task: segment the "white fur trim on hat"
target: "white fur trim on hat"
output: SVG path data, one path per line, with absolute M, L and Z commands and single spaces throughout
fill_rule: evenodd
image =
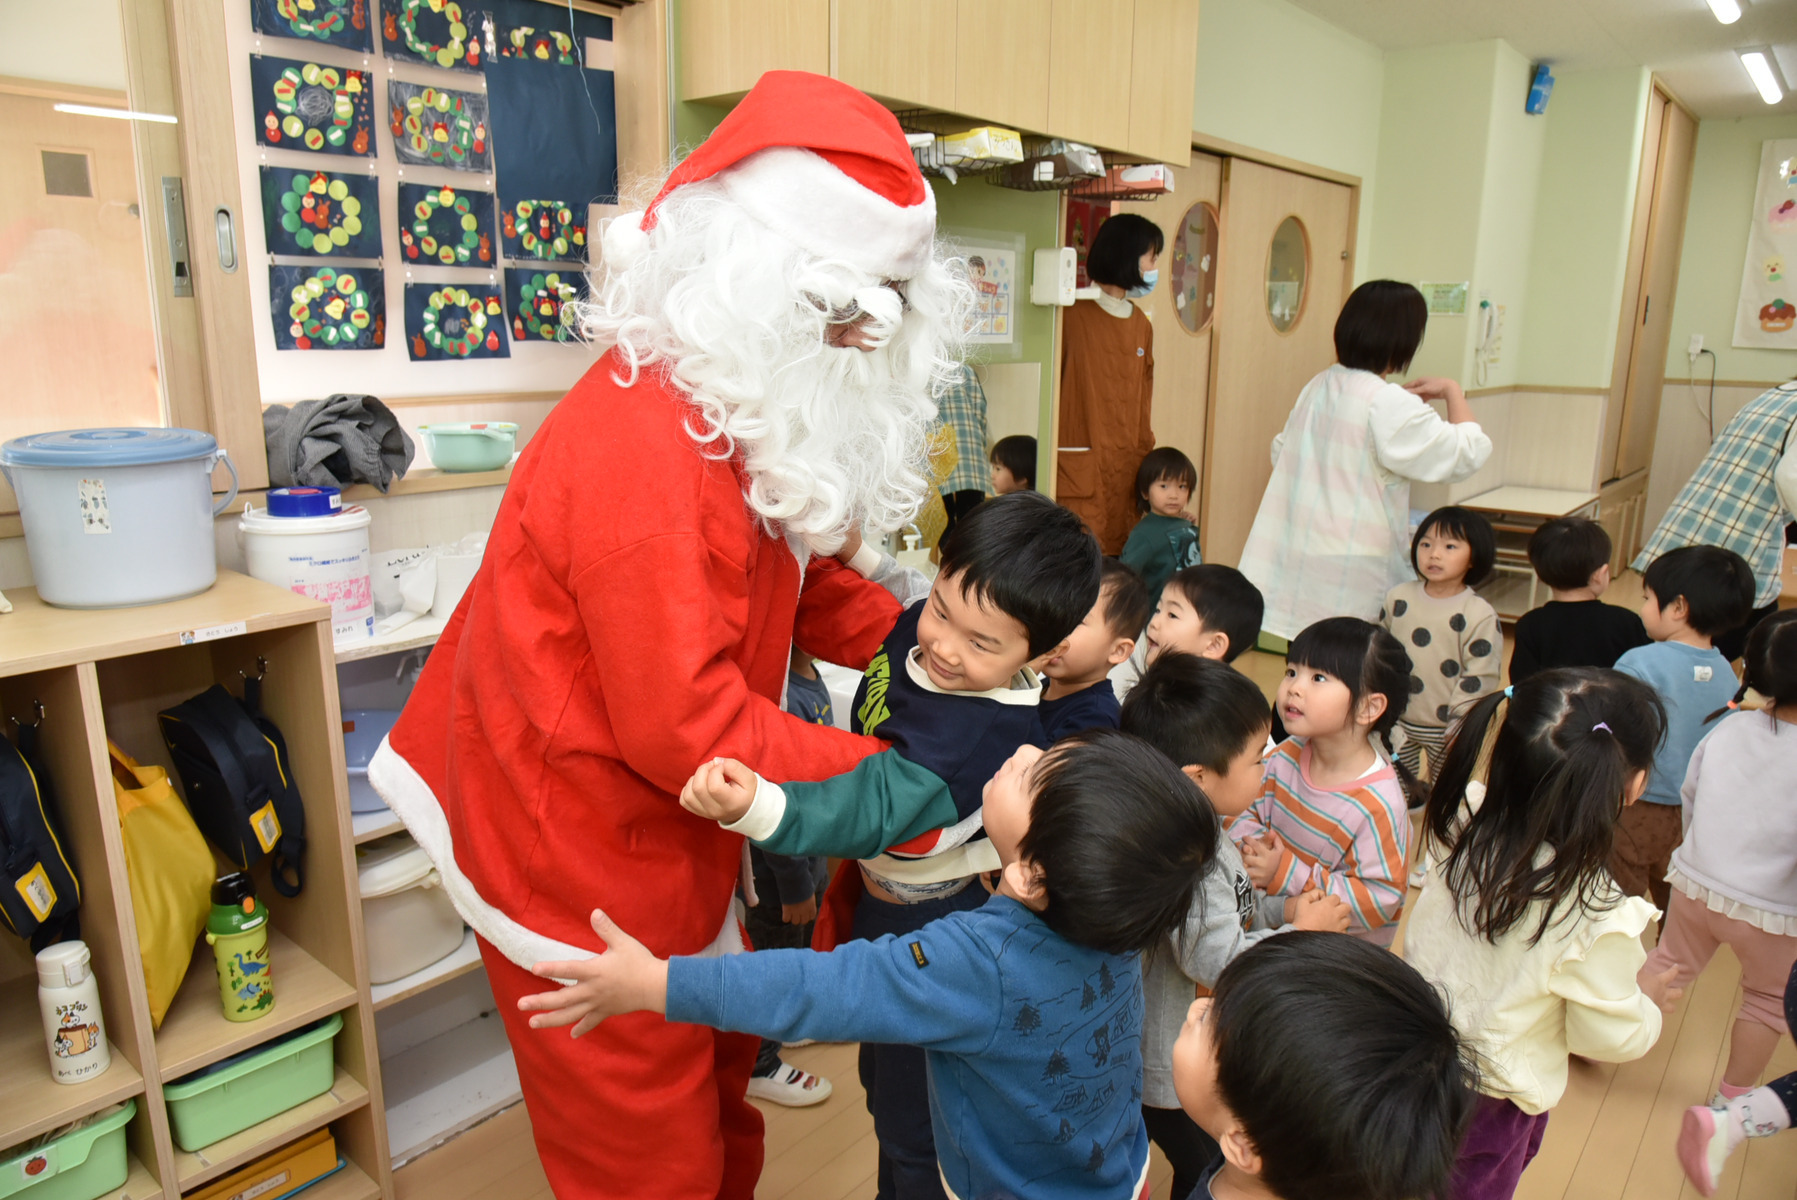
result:
M 919 273 L 929 260 L 936 230 L 936 208 L 933 193 L 925 183 L 922 202 L 908 206 L 896 204 L 856 181 L 815 152 L 795 147 L 774 147 L 756 152 L 714 178 L 754 218 L 813 254 L 846 262 L 881 279 L 910 279 Z M 609 228 L 606 234 L 606 254 L 611 255 Z
M 641 228 L 645 213 L 637 211 L 623 213 L 609 220 L 603 230 L 601 243 L 603 265 L 609 269 L 621 271 L 627 269 L 646 252 L 650 236 Z

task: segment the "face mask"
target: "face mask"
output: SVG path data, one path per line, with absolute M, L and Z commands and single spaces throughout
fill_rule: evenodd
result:
M 1127 290 L 1126 296 L 1132 299 L 1136 299 L 1144 297 L 1151 293 L 1158 281 L 1158 269 L 1146 271 L 1142 276 L 1143 282 L 1141 286 Z

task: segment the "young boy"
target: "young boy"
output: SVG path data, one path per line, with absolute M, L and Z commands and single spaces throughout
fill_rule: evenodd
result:
M 1175 447 L 1158 447 L 1142 458 L 1135 480 L 1136 508 L 1141 517 L 1132 529 L 1119 557 L 1127 565 L 1141 573 L 1152 595 L 1157 597 L 1168 578 L 1175 572 L 1200 563 L 1199 532 L 1186 509 L 1197 480 L 1197 471 L 1189 457 Z
M 1020 748 L 983 789 L 987 827 L 1002 870 L 996 893 L 976 911 L 953 914 L 898 937 L 850 943 L 828 954 L 793 951 L 660 960 L 595 911 L 592 924 L 609 949 L 585 961 L 538 963 L 537 975 L 576 982 L 518 1002 L 536 1028 L 573 1024 L 576 1037 L 610 1015 L 646 1009 L 668 1018 L 779 1038 L 920 1044 L 929 1057 L 927 1111 L 937 1133 L 931 1179 L 964 1200 L 1004 1195 L 1035 1200 L 1135 1200 L 1147 1184 L 1148 1144 L 1135 1099 L 1141 1075 L 1140 953 L 1160 943 L 1180 922 L 1220 837 L 1215 817 L 1178 770 L 1148 745 L 1113 730 L 1092 730 L 1044 751 Z M 883 1164 L 881 1194 L 893 1194 Z
M 1111 674 L 1121 700 L 1143 672 L 1163 650 L 1173 650 L 1230 663 L 1256 643 L 1265 604 L 1259 589 L 1235 568 L 1217 564 L 1203 564 L 1182 569 L 1167 580 L 1138 650 Z
M 1622 607 L 1604 604 L 1599 599 L 1610 583 L 1611 538 L 1599 524 L 1584 517 L 1563 517 L 1542 524 L 1529 539 L 1527 554 L 1538 578 L 1551 589 L 1551 601 L 1523 615 L 1515 625 L 1513 656 L 1509 668 L 1509 683 L 1520 683 L 1538 671 L 1559 667 L 1613 667 L 1622 654 L 1651 642 L 1638 615 Z
M 1297 932 L 1265 940 L 1240 955 L 1220 973 L 1213 996 L 1193 1002 L 1173 1050 L 1173 1078 L 1183 1109 L 1222 1149 L 1192 1200 L 1403 1200 L 1447 1194 L 1458 1146 L 1477 1101 L 1468 1064 L 1441 997 L 1418 972 L 1393 954 L 1351 938 Z
M 1751 612 L 1755 581 L 1747 561 L 1733 551 L 1711 546 L 1689 546 L 1666 552 L 1649 565 L 1643 579 L 1644 602 L 1640 618 L 1653 643 L 1624 653 L 1614 667 L 1654 687 L 1666 709 L 1667 731 L 1641 802 L 1625 807 L 1617 828 L 1609 871 L 1627 894 L 1647 897 L 1664 913 L 1670 901 L 1670 886 L 1665 880 L 1671 854 L 1683 840 L 1681 790 L 1693 750 L 1706 732 L 1705 717 L 1731 703 L 1739 683 L 1727 660 L 1713 647 L 1713 638 L 1740 625 Z
M 1108 557 L 1102 567 L 1100 598 L 1068 640 L 1067 649 L 1046 663 L 1042 673 L 1048 679 L 1038 713 L 1049 743 L 1071 734 L 1095 727 L 1117 728 L 1119 716 L 1119 704 L 1108 674 L 1129 658 L 1153 608 L 1150 594 L 1143 580 L 1130 567 Z
M 993 494 L 1001 496 L 1020 491 L 1034 490 L 1037 458 L 1037 443 L 1035 438 L 1024 435 L 1010 435 L 994 443 L 989 459 L 992 470 Z
M 1219 1147 L 1180 1110 L 1172 1073 L 1173 1047 L 1195 990 L 1214 987 L 1221 970 L 1250 946 L 1273 934 L 1294 928 L 1345 931 L 1349 922 L 1348 908 L 1339 898 L 1314 891 L 1292 898 L 1268 896 L 1252 887 L 1236 843 L 1224 835 L 1181 929 L 1144 962 L 1143 1056 L 1144 1060 L 1143 1115 L 1151 1140 L 1158 1144 L 1174 1169 L 1172 1197 L 1189 1196 Z M 1161 751 L 1200 787 L 1218 817 L 1227 820 L 1249 809 L 1262 788 L 1261 759 L 1270 723 L 1270 705 L 1255 683 L 1223 663 L 1178 652 L 1163 652 L 1135 686 L 1122 710 L 1123 728 Z

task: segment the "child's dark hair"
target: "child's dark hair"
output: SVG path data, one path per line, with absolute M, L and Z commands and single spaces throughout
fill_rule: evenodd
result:
M 1116 730 L 1096 728 L 1059 741 L 1037 767 L 1030 823 L 1019 844 L 1019 856 L 1042 867 L 1048 900 L 1041 918 L 1071 942 L 1109 953 L 1134 953 L 1152 950 L 1185 921 L 1197 882 L 1210 868 L 1221 831 L 1217 816 L 1190 779 L 1162 754 L 1142 740 Z
M 1419 577 L 1418 550 L 1422 538 L 1432 535 L 1436 540 L 1453 539 L 1464 543 L 1470 551 L 1469 563 L 1463 583 L 1469 587 L 1475 587 L 1485 582 L 1492 574 L 1496 559 L 1495 533 L 1488 519 L 1480 514 L 1459 506 L 1447 506 L 1431 512 L 1419 525 L 1412 541 L 1410 560 Z
M 1532 534 L 1527 546 L 1528 558 L 1538 577 L 1551 589 L 1570 591 L 1588 587 L 1591 576 L 1611 560 L 1612 540 L 1600 524 L 1585 517 L 1567 516 L 1545 522 Z
M 1259 1153 L 1264 1186 L 1284 1200 L 1408 1200 L 1445 1195 L 1462 1138 L 1477 1103 L 1476 1077 L 1440 994 L 1412 967 L 1388 950 L 1339 934 L 1298 930 L 1262 941 L 1235 958 L 1220 972 L 1206 1023 L 1215 1054 L 1217 1091 Z
M 1391 280 L 1371 280 L 1358 286 L 1344 304 L 1334 327 L 1334 344 L 1340 365 L 1381 375 L 1407 370 L 1422 341 L 1427 321 L 1427 304 L 1419 290 L 1410 284 Z
M 1114 637 L 1138 639 L 1152 614 L 1153 599 L 1140 575 L 1118 559 L 1107 557 L 1103 561 L 1100 583 L 1101 595 L 1104 601 L 1104 619 L 1107 629 Z
M 1092 241 L 1086 263 L 1088 276 L 1093 283 L 1132 289 L 1144 285 L 1139 259 L 1151 250 L 1157 255 L 1163 251 L 1165 242 L 1164 234 L 1154 222 L 1136 213 L 1120 213 L 1102 221 Z
M 1539 940 L 1571 900 L 1582 913 L 1604 912 L 1621 897 L 1606 868 L 1626 792 L 1638 772 L 1650 771 L 1667 724 L 1661 701 L 1651 686 L 1612 669 L 1565 668 L 1536 673 L 1506 691 L 1488 695 L 1468 710 L 1447 748 L 1423 815 L 1426 837 L 1437 847 L 1449 847 L 1443 877 L 1459 903 L 1460 921 L 1468 932 L 1494 943 L 1528 918 L 1531 905 L 1543 905 L 1530 944 Z M 1468 813 L 1464 795 L 1486 755 L 1486 742 L 1501 705 L 1506 708 L 1490 747 L 1484 799 L 1476 811 Z
M 1135 481 L 1135 504 L 1137 513 L 1146 514 L 1151 510 L 1146 494 L 1154 483 L 1165 479 L 1186 485 L 1188 492 L 1196 488 L 1197 470 L 1188 456 L 1175 447 L 1163 446 L 1150 451 L 1139 465 Z
M 1712 638 L 1740 626 L 1752 612 L 1756 584 L 1751 568 L 1740 554 L 1722 547 L 1698 545 L 1677 548 L 1661 555 L 1649 565 L 1643 576 L 1643 583 L 1663 610 L 1683 596 L 1688 608 L 1686 621 L 1696 633 Z
M 992 447 L 990 461 L 1006 468 L 1014 479 L 1034 491 L 1037 462 L 1037 440 L 1029 435 L 1011 435 L 1000 439 Z
M 1027 631 L 1032 658 L 1056 646 L 1079 626 L 1098 599 L 1102 556 L 1097 543 L 1080 518 L 1038 492 L 1014 492 L 983 502 L 960 519 L 940 544 L 940 577 L 956 577 L 963 595 L 980 599 L 1019 621 Z
M 1121 729 L 1139 737 L 1180 766 L 1197 766 L 1225 775 L 1231 762 L 1248 746 L 1264 743 L 1271 720 L 1271 707 L 1258 686 L 1245 675 L 1218 661 L 1170 650 L 1159 655 L 1130 690 L 1121 708 Z
M 1175 589 L 1202 622 L 1205 629 L 1225 633 L 1229 644 L 1223 661 L 1232 662 L 1257 642 L 1264 613 L 1264 599 L 1258 588 L 1237 569 L 1219 564 L 1200 564 L 1175 572 L 1163 587 Z
M 1342 681 L 1349 689 L 1351 715 L 1368 695 L 1384 695 L 1387 704 L 1369 732 L 1378 736 L 1385 746 L 1388 759 L 1393 756 L 1389 734 L 1403 713 L 1411 695 L 1412 661 L 1400 642 L 1382 627 L 1355 617 L 1331 617 L 1308 626 L 1290 643 L 1287 655 L 1288 668 L 1307 668 L 1328 674 Z
M 1704 722 L 1713 721 L 1739 706 L 1750 688 L 1768 699 L 1774 708 L 1797 704 L 1797 609 L 1785 609 L 1765 617 L 1752 629 L 1743 654 L 1743 678 L 1731 704 L 1708 715 Z

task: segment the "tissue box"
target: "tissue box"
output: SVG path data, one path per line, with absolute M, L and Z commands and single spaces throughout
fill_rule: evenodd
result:
M 994 162 L 1019 163 L 1024 157 L 1021 136 L 1017 131 L 988 125 L 939 138 L 938 144 L 947 163 L 972 160 Z
M 1086 195 L 1105 196 L 1121 190 L 1147 194 L 1165 194 L 1174 191 L 1174 178 L 1171 168 L 1164 164 L 1154 163 L 1111 168 L 1103 178 L 1075 184 L 1068 192 L 1074 196 Z

